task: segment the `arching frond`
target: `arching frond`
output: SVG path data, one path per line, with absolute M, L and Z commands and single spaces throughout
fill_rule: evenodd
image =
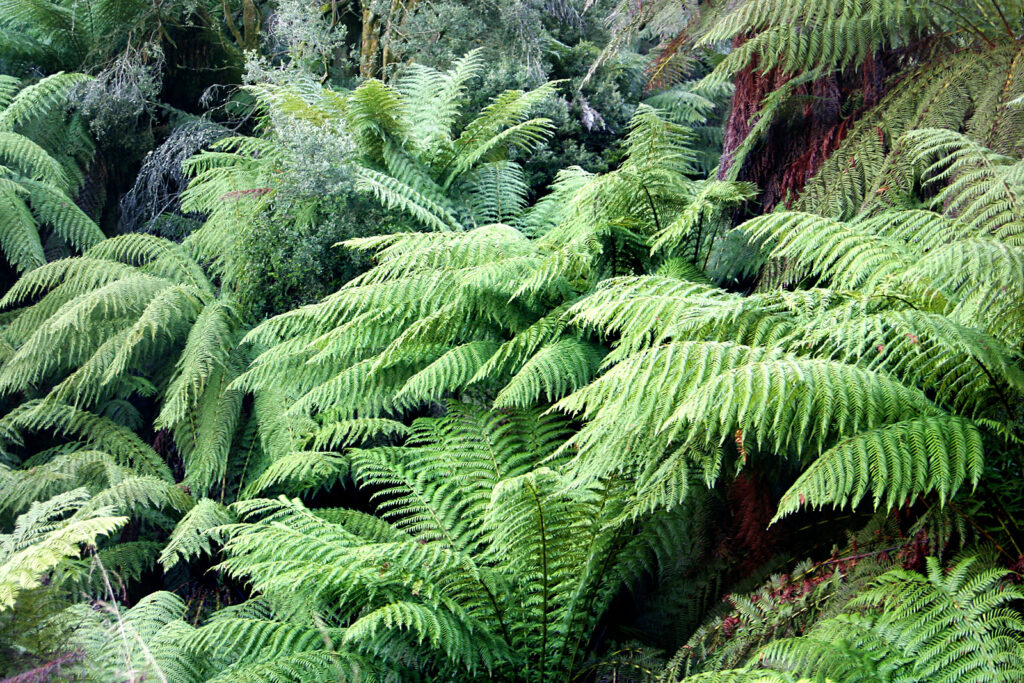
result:
M 801 476 L 779 502 L 776 519 L 807 506 L 818 507 L 830 504 L 842 507 L 857 505 L 871 488 L 875 508 L 891 509 L 897 505 L 912 503 L 917 496 L 935 491 L 943 502 L 967 480 L 976 485 L 982 473 L 982 442 L 976 426 L 958 418 L 923 417 L 890 424 L 850 436 L 823 453 Z
M 113 533 L 127 522 L 127 518 L 113 516 L 111 507 L 97 507 L 87 512 L 75 512 L 90 499 L 85 489 L 77 489 L 56 496 L 44 502 L 34 502 L 26 513 L 18 517 L 12 533 L 0 535 L 0 608 L 8 609 L 14 606 L 20 592 L 41 585 L 46 575 L 67 558 L 76 558 L 81 554 L 83 545 L 95 543 L 98 538 Z M 72 517 L 64 519 L 70 512 Z
M 227 507 L 208 498 L 200 500 L 182 516 L 173 530 L 167 543 L 160 553 L 159 561 L 166 571 L 182 561 L 190 561 L 197 557 L 210 554 L 212 550 L 212 545 L 217 536 L 219 527 L 236 522 L 236 517 Z
M 805 637 L 777 641 L 766 646 L 759 655 L 767 666 L 840 680 L 874 680 L 879 670 L 898 680 L 957 681 L 966 676 L 984 681 L 1010 680 L 1024 670 L 1021 648 L 1024 623 L 1007 605 L 1020 597 L 1016 589 L 1006 584 L 1000 571 L 982 568 L 977 558 L 965 558 L 945 574 L 934 556 L 927 558 L 927 576 L 899 569 L 881 575 L 871 587 L 848 603 L 849 612 L 820 623 Z M 867 609 L 867 615 L 856 614 L 857 609 Z

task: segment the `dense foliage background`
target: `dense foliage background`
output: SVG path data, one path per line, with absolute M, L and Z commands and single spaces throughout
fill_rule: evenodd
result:
M 0 0 L 0 682 L 89 681 L 1024 681 L 1024 361 L 1024 2 L 914 0 L 621 0 Z

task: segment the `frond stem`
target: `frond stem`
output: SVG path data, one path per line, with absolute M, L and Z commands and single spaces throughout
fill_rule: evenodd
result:
M 1003 12 L 998 0 L 990 0 L 998 15 L 1005 29 L 1008 36 L 1011 40 L 1015 39 L 1014 33 Z
M 542 504 L 538 493 L 531 482 L 527 484 L 536 504 L 539 526 L 543 589 L 541 624 L 542 631 L 540 664 L 539 665 L 539 683 L 545 683 L 547 648 L 549 585 L 549 576 L 547 554 L 547 542 L 545 522 Z
M 600 584 L 600 579 L 605 573 L 610 565 L 613 554 L 612 549 L 617 545 L 624 526 L 620 526 L 616 531 L 608 550 L 605 555 L 602 565 L 593 584 L 584 613 L 589 613 L 590 610 L 596 597 L 597 589 Z M 579 630 L 577 635 L 576 642 L 571 657 L 567 676 L 569 680 L 574 680 L 585 673 L 586 669 L 575 675 L 573 674 L 576 660 L 583 638 L 583 631 Z M 570 620 L 570 631 L 572 623 L 575 619 L 575 610 L 573 616 Z M 607 499 L 602 504 L 602 509 Z
M 641 184 L 641 188 L 643 189 L 652 213 L 657 231 L 661 233 L 661 226 L 658 214 L 651 194 L 645 184 Z

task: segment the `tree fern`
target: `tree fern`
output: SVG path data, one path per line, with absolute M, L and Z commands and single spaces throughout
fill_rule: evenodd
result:
M 944 573 L 936 558 L 929 557 L 926 575 L 897 569 L 882 575 L 866 590 L 849 602 L 844 613 L 816 624 L 804 636 L 771 642 L 754 655 L 753 670 L 762 667 L 812 677 L 843 681 L 876 680 L 881 674 L 892 680 L 960 681 L 965 676 L 986 681 L 1013 680 L 1024 667 L 1021 655 L 1023 625 L 1018 614 L 1006 606 L 1019 597 L 1019 591 L 1003 582 L 1004 573 L 981 567 L 977 558 L 966 557 Z M 759 674 L 755 671 L 700 675 L 685 680 L 752 680 Z
M 1019 391 L 1018 365 L 1011 350 L 977 327 L 987 316 L 980 313 L 966 324 L 948 319 L 950 307 L 917 279 L 910 291 L 903 284 L 904 269 L 890 268 L 893 257 L 878 257 L 878 265 L 849 260 L 829 272 L 831 246 L 818 247 L 816 233 L 801 229 L 804 217 L 783 214 L 755 219 L 752 234 L 766 225 L 809 249 L 807 253 L 794 252 L 796 264 L 806 263 L 823 277 L 843 277 L 851 295 L 838 292 L 754 295 L 746 300 L 702 286 L 649 278 L 617 281 L 574 306 L 575 320 L 618 334 L 623 351 L 610 354 L 611 367 L 600 379 L 560 402 L 563 409 L 584 415 L 589 421 L 573 441 L 580 449 L 581 470 L 596 475 L 635 468 L 627 453 L 665 450 L 675 441 L 699 449 L 720 444 L 742 433 L 743 444 L 778 453 L 802 453 L 808 448 L 825 455 L 785 497 L 779 511 L 791 512 L 808 500 L 837 503 L 860 499 L 870 482 L 877 503 L 901 501 L 919 492 L 937 490 L 944 498 L 967 478 L 976 482 L 981 472 L 981 447 L 975 426 L 954 419 L 946 410 L 987 411 L 1010 418 L 1008 395 Z M 925 425 L 933 436 L 925 441 L 909 436 Z M 878 300 L 864 299 L 851 293 L 872 287 Z M 917 385 L 941 397 L 945 408 L 935 405 Z M 911 250 L 894 241 L 888 251 L 898 256 Z M 817 484 L 812 492 L 801 487 L 813 477 Z M 921 311 L 938 307 L 932 319 Z M 756 346 L 735 346 L 735 339 Z
M 756 180 L 762 187 L 766 206 L 797 199 L 796 208 L 848 219 L 874 205 L 896 206 L 903 188 L 894 186 L 891 172 L 903 162 L 898 139 L 909 130 L 927 127 L 966 131 L 970 139 L 1004 153 L 1019 154 L 1020 111 L 1007 104 L 1018 98 L 1020 7 L 1014 0 L 959 6 L 941 2 L 882 2 L 866 5 L 837 2 L 796 2 L 782 4 L 768 0 L 752 0 L 724 5 L 708 2 L 652 2 L 638 9 L 623 1 L 616 10 L 621 32 L 608 49 L 620 49 L 626 38 L 650 23 L 664 25 L 664 15 L 677 17 L 667 32 L 653 32 L 664 43 L 651 71 L 656 81 L 678 61 L 702 50 L 719 51 L 726 41 L 733 47 L 698 84 L 705 88 L 735 83 L 733 106 L 727 124 L 721 178 Z M 807 97 L 819 98 L 819 106 L 805 107 Z
M 295 220 L 295 208 L 287 203 L 289 189 L 277 172 L 290 163 L 289 128 L 300 125 L 345 147 L 341 157 L 331 161 L 335 171 L 346 183 L 397 216 L 406 215 L 414 225 L 435 230 L 458 230 L 515 219 L 525 207 L 526 187 L 519 164 L 508 157 L 513 150 L 526 155 L 551 132 L 547 119 L 529 119 L 528 114 L 554 91 L 550 84 L 530 92 L 512 91 L 501 94 L 458 133 L 456 127 L 467 99 L 466 84 L 478 75 L 483 65 L 480 53 L 475 51 L 444 73 L 419 65 L 409 66 L 393 86 L 371 79 L 350 92 L 332 90 L 313 83 L 298 83 L 289 87 L 255 86 L 250 90 L 258 97 L 265 114 L 265 135 L 260 138 L 230 138 L 185 163 L 194 178 L 183 198 L 183 210 L 208 214 L 204 227 L 189 238 L 200 255 L 233 280 L 241 279 L 240 262 L 221 246 L 234 241 L 238 226 L 254 220 L 261 212 L 276 212 L 281 220 Z M 306 197 L 307 206 L 320 198 Z
M 88 77 L 77 74 L 56 74 L 18 92 L 0 111 L 0 221 L 5 227 L 0 233 L 0 247 L 9 263 L 21 273 L 43 264 L 46 260 L 43 250 L 44 237 L 43 226 L 47 227 L 70 247 L 83 251 L 104 238 L 100 229 L 73 201 L 72 196 L 78 185 L 69 174 L 69 169 L 50 150 L 33 140 L 32 126 L 36 126 L 35 137 L 44 138 L 40 131 L 49 132 L 39 119 L 51 117 L 64 102 L 70 89 Z
M 658 220 L 670 221 L 687 203 L 674 191 L 690 187 L 686 130 L 644 108 L 636 118 L 630 144 L 632 154 L 622 168 L 604 177 L 565 178 L 564 200 L 556 206 L 531 208 L 522 215 L 521 230 L 502 225 L 485 226 L 466 233 L 405 233 L 349 241 L 349 246 L 374 253 L 378 265 L 320 303 L 274 318 L 256 328 L 247 340 L 268 347 L 238 382 L 241 387 L 258 392 L 273 384 L 288 386 L 298 398 L 292 412 L 319 416 L 328 431 L 333 421 L 363 417 L 390 417 L 452 391 L 510 391 L 502 396 L 516 406 L 557 397 L 590 381 L 602 354 L 601 347 L 574 334 L 561 335 L 566 322 L 555 313 L 620 265 L 601 253 L 615 252 L 622 260 L 642 263 L 650 254 L 637 235 L 656 233 Z M 548 343 L 544 356 L 526 365 Z
M 353 474 L 359 483 L 373 487 L 383 521 L 351 510 L 309 510 L 296 501 L 254 500 L 237 506 L 249 521 L 224 528 L 228 535 L 224 569 L 249 579 L 269 609 L 255 618 L 228 610 L 210 620 L 187 647 L 211 656 L 228 647 L 241 655 L 222 675 L 240 668 L 272 667 L 298 656 L 318 656 L 325 670 L 306 669 L 306 680 L 328 680 L 360 661 L 381 675 L 400 675 L 408 663 L 439 675 L 547 680 L 573 670 L 576 648 L 585 647 L 588 633 L 618 585 L 646 565 L 632 561 L 654 551 L 653 530 L 640 525 L 628 534 L 605 525 L 617 508 L 609 491 L 598 488 L 567 494 L 562 474 L 538 464 L 553 453 L 567 434 L 564 421 L 532 412 L 498 414 L 450 402 L 447 417 L 416 420 L 407 446 L 351 451 Z M 300 589 L 305 608 L 295 610 L 295 587 Z
M 212 283 L 182 246 L 148 235 L 129 235 L 99 243 L 82 258 L 55 263 L 15 285 L 4 301 L 9 304 L 37 300 L 13 318 L 6 337 L 17 349 L 0 370 L 1 382 L 8 393 L 34 391 L 37 386 L 48 392 L 48 399 L 32 413 L 42 417 L 53 403 L 73 405 L 78 412 L 96 407 L 104 401 L 159 391 L 162 407 L 156 426 L 172 430 L 188 468 L 187 486 L 202 494 L 224 476 L 227 458 L 239 419 L 242 395 L 227 386 L 244 361 L 235 342 L 243 324 L 229 299 L 217 299 Z M 48 343 L 56 344 L 64 353 L 47 353 Z

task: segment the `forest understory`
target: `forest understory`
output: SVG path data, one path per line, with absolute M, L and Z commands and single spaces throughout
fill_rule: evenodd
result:
M 1024 680 L 1024 0 L 0 0 L 0 683 L 553 681 L 579 683 L 974 683 Z

